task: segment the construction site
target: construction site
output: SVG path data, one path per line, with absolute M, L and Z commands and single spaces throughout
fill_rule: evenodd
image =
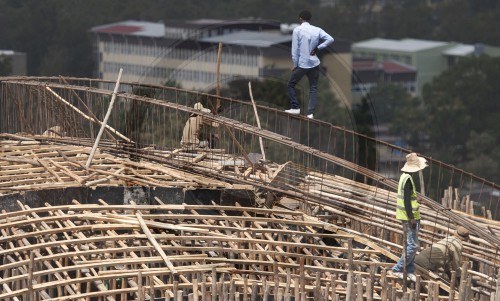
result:
M 403 253 L 403 229 L 395 214 L 399 174 L 409 150 L 327 123 L 251 102 L 170 87 L 86 78 L 52 77 L 2 77 L 0 84 L 0 300 L 30 301 L 41 300 L 61 301 L 188 300 L 252 300 L 333 300 L 421 300 L 500 301 L 500 186 L 449 164 L 426 157 L 429 166 L 415 179 L 422 218 L 419 237 L 421 249 L 453 234 L 460 225 L 470 231 L 470 240 L 463 243 L 462 268 L 448 275 L 443 271 L 432 272 L 417 265 L 416 281 L 404 281 L 388 273 Z M 186 120 L 195 113 L 217 126 L 211 129 L 216 142 L 209 147 L 184 148 L 180 142 Z M 193 105 L 199 102 L 213 113 L 196 111 Z M 376 166 L 370 169 L 363 162 L 372 157 Z

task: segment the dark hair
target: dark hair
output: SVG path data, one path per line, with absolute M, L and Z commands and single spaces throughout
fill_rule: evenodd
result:
M 307 10 L 302 10 L 304 11 L 300 12 L 299 16 L 302 20 L 307 21 L 311 20 L 312 16 L 311 12 Z

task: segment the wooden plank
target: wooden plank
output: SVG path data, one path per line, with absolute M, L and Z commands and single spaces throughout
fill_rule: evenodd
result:
M 136 215 L 140 225 L 143 231 L 146 235 L 151 244 L 152 244 L 163 259 L 167 267 L 168 267 L 172 274 L 176 274 L 177 272 L 171 261 L 170 261 L 168 257 L 165 253 L 161 248 L 161 247 L 153 236 L 143 219 L 140 212 L 137 212 Z

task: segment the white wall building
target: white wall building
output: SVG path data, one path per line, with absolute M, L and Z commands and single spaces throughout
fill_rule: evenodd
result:
M 250 79 L 255 78 L 278 77 L 290 71 L 292 66 L 290 50 L 292 35 L 287 26 L 274 22 L 247 19 L 232 21 L 202 19 L 189 21 L 173 21 L 165 23 L 159 23 L 140 21 L 126 21 L 93 27 L 90 32 L 94 35 L 94 47 L 97 64 L 96 77 L 115 81 L 120 68 L 124 69 L 122 79 L 126 81 L 155 84 L 164 84 L 170 81 L 179 83 L 184 89 L 206 91 L 215 88 L 219 42 L 222 43 L 220 70 L 221 86 L 235 79 L 245 78 Z M 350 77 L 350 44 L 337 41 L 334 44 L 335 50 L 324 54 L 323 64 L 328 76 L 335 85 L 332 90 L 350 103 L 351 96 Z
M 26 53 L 13 51 L 14 50 L 0 50 L 0 60 L 6 59 L 10 62 L 11 72 L 11 73 L 7 75 L 16 75 L 23 76 L 27 75 L 27 58 Z

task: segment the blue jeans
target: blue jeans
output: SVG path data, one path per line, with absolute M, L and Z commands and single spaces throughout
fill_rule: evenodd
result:
M 317 67 L 307 69 L 298 67 L 294 68 L 291 75 L 290 79 L 288 83 L 288 93 L 290 100 L 292 109 L 299 109 L 300 105 L 297 99 L 295 88 L 297 84 L 302 78 L 305 74 L 308 78 L 309 82 L 309 100 L 307 114 L 312 114 L 314 113 L 317 97 L 317 91 L 319 75 L 319 66 L 315 66 Z
M 406 270 L 408 274 L 415 272 L 415 265 L 414 260 L 419 247 L 418 232 L 420 228 L 420 220 L 417 220 L 416 229 L 413 229 L 410 222 L 403 222 L 403 227 L 406 231 Z M 392 269 L 395 272 L 403 272 L 404 259 L 402 255 L 396 264 Z

